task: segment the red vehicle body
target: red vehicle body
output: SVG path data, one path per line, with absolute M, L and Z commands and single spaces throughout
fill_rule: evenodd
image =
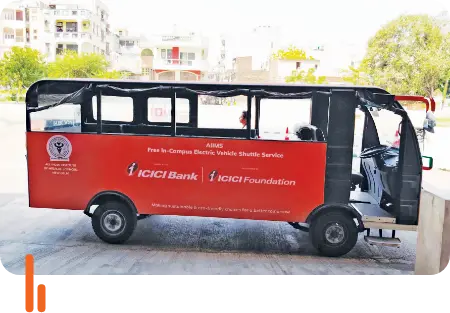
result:
M 311 211 L 324 202 L 323 196 L 326 150 L 326 143 L 271 142 L 218 139 L 206 139 L 139 137 L 89 134 L 69 134 L 42 132 L 29 132 L 27 136 L 28 148 L 30 203 L 32 207 L 49 207 L 83 211 L 94 196 L 105 191 L 116 191 L 128 196 L 134 202 L 139 214 L 164 214 L 235 218 L 297 222 L 304 221 Z M 71 145 L 71 154 L 64 160 L 52 160 L 47 149 L 53 136 L 64 136 Z M 304 155 L 303 162 L 298 163 L 298 155 Z M 110 156 L 105 158 L 105 152 Z
M 107 243 L 123 243 L 132 235 L 138 220 L 155 214 L 279 221 L 287 222 L 297 229 L 308 231 L 313 245 L 321 254 L 337 257 L 349 252 L 357 242 L 359 232 L 373 228 L 394 230 L 399 229 L 413 229 L 418 222 L 422 164 L 417 138 L 409 118 L 394 96 L 378 88 L 352 87 L 275 85 L 227 85 L 192 83 L 155 83 L 78 80 L 46 80 L 35 83 L 27 92 L 27 148 L 29 201 L 30 207 L 79 210 L 91 217 L 94 232 Z M 265 138 L 260 132 L 261 103 L 263 99 L 311 99 L 310 124 L 297 126 L 293 140 L 283 134 L 279 140 Z M 246 96 L 247 100 L 246 122 L 243 129 L 203 128 L 198 127 L 199 95 L 221 97 Z M 398 147 L 381 146 L 370 111 L 372 107 L 389 110 L 402 117 Z M 129 121 L 105 119 L 102 114 L 102 99 L 106 96 L 128 97 L 132 99 L 133 114 Z M 52 112 L 63 104 L 80 108 L 77 122 L 56 120 L 40 129 L 34 129 L 32 117 L 42 112 Z M 355 119 L 355 112 L 359 108 L 365 117 L 360 170 L 352 173 L 352 161 Z M 148 117 L 148 101 L 156 97 L 170 99 L 170 121 L 155 121 Z M 187 121 L 177 122 L 177 99 L 186 99 L 189 110 Z

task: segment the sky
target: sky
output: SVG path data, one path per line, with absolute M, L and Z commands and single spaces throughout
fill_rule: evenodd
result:
M 175 22 L 179 28 L 200 32 L 218 43 L 220 34 L 226 34 L 239 42 L 239 37 L 242 37 L 239 44 L 243 54 L 250 48 L 245 46 L 244 34 L 259 25 L 270 25 L 279 29 L 279 41 L 281 45 L 293 44 L 300 47 L 319 45 L 334 47 L 333 51 L 338 51 L 344 55 L 353 55 L 357 59 L 363 56 L 368 41 L 381 26 L 402 14 L 415 14 L 420 13 L 436 15 L 444 11 L 450 12 L 450 0 L 325 0 L 278 0 L 274 1 L 238 0 L 215 1 L 211 0 L 172 0 L 168 2 L 161 2 L 138 0 L 103 0 L 110 8 L 110 18 L 111 24 L 128 28 L 132 31 L 145 34 L 159 33 L 169 31 Z M 238 50 L 233 54 L 240 54 Z

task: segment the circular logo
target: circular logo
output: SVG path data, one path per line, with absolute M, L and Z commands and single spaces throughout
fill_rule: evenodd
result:
M 59 135 L 55 135 L 50 138 L 47 143 L 47 151 L 49 155 L 51 160 L 69 160 L 72 151 L 72 147 L 70 142 L 65 136 Z

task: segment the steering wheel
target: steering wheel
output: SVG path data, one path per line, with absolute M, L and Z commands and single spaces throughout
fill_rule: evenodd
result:
M 369 158 L 383 153 L 387 151 L 391 147 L 384 145 L 379 145 L 365 149 L 360 155 L 360 158 Z

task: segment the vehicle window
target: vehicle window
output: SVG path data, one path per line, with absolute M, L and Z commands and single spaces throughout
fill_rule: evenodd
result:
M 133 122 L 133 99 L 130 97 L 103 96 L 102 96 L 101 98 L 102 104 L 102 120 L 107 121 L 114 121 Z M 93 116 L 95 121 L 97 116 L 97 97 L 93 96 L 92 100 Z
M 293 136 L 292 132 L 296 124 L 311 124 L 311 99 L 262 99 L 261 102 L 260 125 L 260 134 L 262 138 L 267 138 L 269 137 L 275 139 L 284 139 L 286 134 L 286 127 L 290 133 L 289 137 Z
M 152 97 L 148 99 L 147 103 L 148 107 L 148 115 L 147 117 L 149 122 L 164 123 L 171 123 L 171 98 L 164 98 Z M 190 103 L 188 99 L 182 98 L 176 98 L 176 123 L 189 123 Z
M 243 124 L 240 123 L 239 119 L 243 111 L 247 111 L 247 97 L 245 96 L 227 97 L 199 96 L 198 123 L 198 128 L 209 128 L 232 129 L 243 129 Z M 252 99 L 252 118 L 251 127 L 254 128 L 255 124 L 255 106 L 254 99 Z
M 399 127 L 400 122 L 402 120 L 400 116 L 395 114 L 392 112 L 385 110 L 379 111 L 370 111 L 377 129 L 378 134 L 381 145 L 386 145 L 391 146 L 396 140 L 396 133 Z
M 81 109 L 80 105 L 68 103 L 40 111 L 31 113 L 30 116 L 30 121 L 31 131 L 77 132 L 81 131 Z

